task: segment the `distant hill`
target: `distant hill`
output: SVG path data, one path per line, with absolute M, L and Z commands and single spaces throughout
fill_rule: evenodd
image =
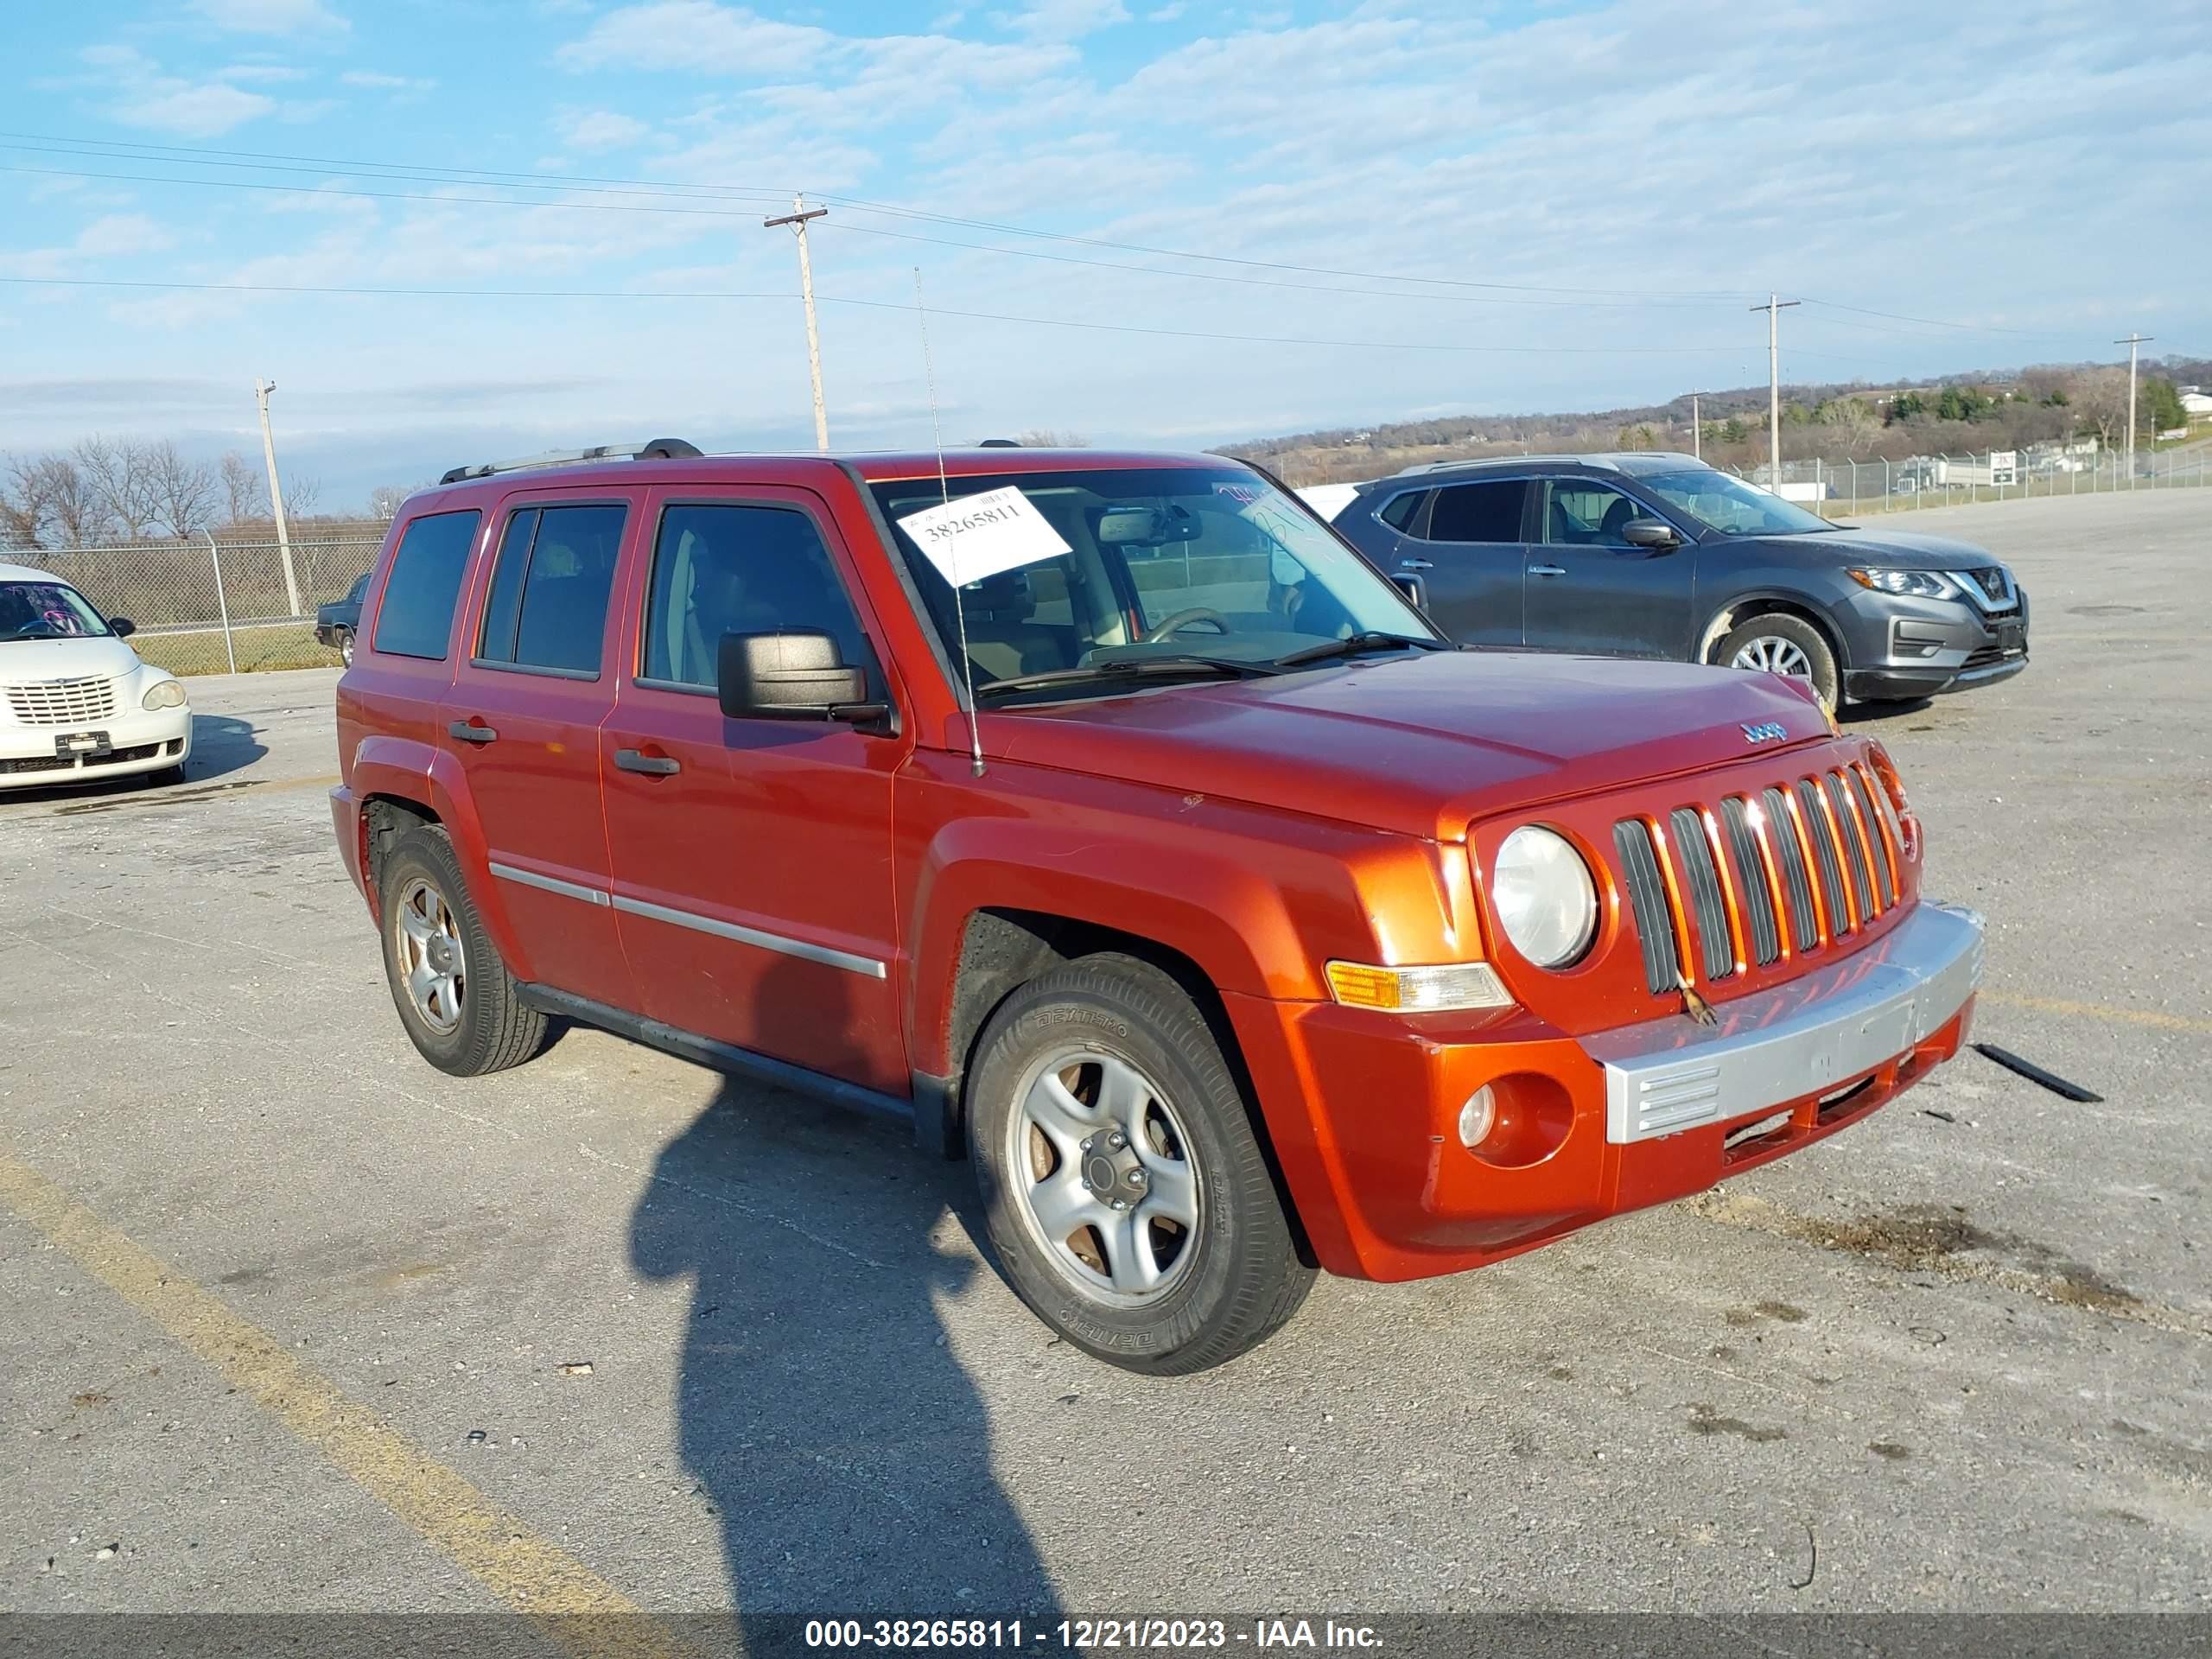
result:
M 1965 372 L 1910 384 L 1877 385 L 1862 381 L 1788 384 L 1783 387 L 1783 458 L 1875 459 L 2004 448 L 2084 433 L 2109 437 L 2126 425 L 2126 366 L 2088 363 Z M 1222 452 L 1260 463 L 1297 486 L 1373 478 L 1430 461 L 1528 453 L 1574 453 L 1621 449 L 1692 449 L 1691 397 L 1687 391 L 1664 403 L 1591 411 L 1458 416 L 1300 433 L 1224 446 Z M 1745 467 L 1765 461 L 1768 388 L 1763 385 L 1700 392 L 1697 398 L 1704 457 L 1713 464 Z M 2158 386 L 2212 384 L 2212 359 L 2170 357 L 2144 361 L 2140 375 L 2145 423 L 2153 416 Z

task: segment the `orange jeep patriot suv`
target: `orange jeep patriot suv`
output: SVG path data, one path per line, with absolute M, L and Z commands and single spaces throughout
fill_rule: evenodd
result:
M 1481 1266 L 1805 1147 L 1870 1114 L 1960 1047 L 1981 969 L 1980 918 L 1920 897 L 1921 830 L 1882 746 L 1838 730 L 1798 683 L 1715 667 L 1452 648 L 1393 586 L 1272 479 L 1224 458 L 1016 449 L 835 457 L 713 456 L 668 442 L 453 472 L 398 514 L 365 593 L 354 662 L 338 688 L 337 842 L 378 925 L 399 1017 L 433 1065 L 474 1076 L 531 1058 L 554 1015 L 590 1022 L 727 1071 L 910 1118 L 924 1146 L 973 1161 L 998 1262 L 1041 1319 L 1092 1354 L 1139 1371 L 1192 1372 L 1248 1350 L 1296 1310 L 1315 1270 L 1395 1281 Z

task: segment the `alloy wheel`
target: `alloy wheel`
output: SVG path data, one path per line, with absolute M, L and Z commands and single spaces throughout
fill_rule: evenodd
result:
M 1813 678 L 1812 665 L 1805 652 L 1794 641 L 1769 634 L 1745 640 L 1731 658 L 1731 668 L 1774 673 L 1792 678 L 1809 681 Z
M 1179 1283 L 1194 1258 L 1204 1198 L 1202 1183 L 1175 1111 L 1156 1086 L 1127 1059 L 1091 1048 L 1072 1047 L 1051 1052 L 1030 1068 L 1008 1120 L 1006 1166 L 1016 1185 L 1017 1209 L 1047 1259 L 1064 1280 L 1092 1299 L 1121 1307 L 1149 1301 Z
M 429 881 L 417 876 L 409 880 L 400 893 L 393 920 L 393 942 L 402 982 L 417 1015 L 433 1030 L 443 1035 L 454 1031 L 460 1024 L 467 983 L 466 952 L 457 921 L 447 900 Z

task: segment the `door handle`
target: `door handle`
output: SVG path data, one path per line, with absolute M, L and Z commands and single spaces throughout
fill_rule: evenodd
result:
M 681 763 L 673 757 L 663 755 L 648 755 L 635 748 L 619 748 L 615 753 L 615 763 L 618 768 L 628 772 L 655 776 L 674 775 L 681 771 Z
M 1433 569 L 1433 562 L 1407 556 L 1400 560 L 1399 569 L 1411 571 Z
M 1529 575 L 1542 577 L 1553 577 L 1564 575 L 1567 572 L 1563 567 L 1551 564 L 1536 564 L 1529 567 Z
M 496 729 L 474 721 L 456 721 L 448 723 L 448 734 L 456 740 L 474 744 L 487 744 L 496 741 L 498 734 Z

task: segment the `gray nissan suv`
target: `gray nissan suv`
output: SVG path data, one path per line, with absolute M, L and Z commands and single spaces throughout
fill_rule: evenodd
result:
M 1806 678 L 1827 704 L 1920 698 L 2008 678 L 2027 665 L 2028 601 L 2007 568 L 1980 548 L 1949 537 L 1840 526 L 1682 454 L 1645 452 L 1437 464 L 1368 483 L 1332 518 L 1337 528 L 1414 597 L 1441 630 L 1465 644 L 1718 664 Z

